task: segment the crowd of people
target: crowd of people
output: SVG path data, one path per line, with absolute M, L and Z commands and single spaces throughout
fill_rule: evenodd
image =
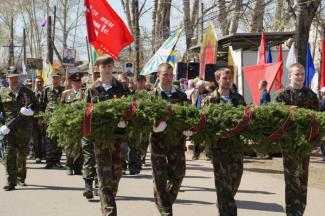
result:
M 8 70 L 7 77 L 9 86 L 0 90 L 0 115 L 2 124 L 0 131 L 2 142 L 1 157 L 5 159 L 4 163 L 6 170 L 7 183 L 3 190 L 9 191 L 14 190 L 17 185 L 26 186 L 26 160 L 29 150 L 28 143 L 32 143 L 33 158 L 37 164 L 45 161 L 45 169 L 63 168 L 61 163 L 64 150 L 66 158 L 65 166 L 68 175 L 81 175 L 86 185 L 82 195 L 87 199 L 92 199 L 99 192 L 103 216 L 117 215 L 115 198 L 118 191 L 119 181 L 123 174 L 138 175 L 145 162 L 148 146 L 150 145 L 154 190 L 155 203 L 160 214 L 164 216 L 173 215 L 172 207 L 177 198 L 186 170 L 186 160 L 185 156 L 186 142 L 194 133 L 189 130 L 183 131 L 178 140 L 173 141 L 175 145 L 169 145 L 170 140 L 166 139 L 164 132 L 168 125 L 167 119 L 160 119 L 152 129 L 151 134 L 139 134 L 138 139 L 132 140 L 125 138 L 127 123 L 123 118 L 116 126 L 118 130 L 112 139 L 106 141 L 114 148 L 104 148 L 93 142 L 87 137 L 83 137 L 80 143 L 81 148 L 76 156 L 72 154 L 71 146 L 67 146 L 63 149 L 59 146 L 57 138 L 48 136 L 46 132 L 47 126 L 43 118 L 36 114 L 40 112 L 51 113 L 61 104 L 68 104 L 82 100 L 95 103 L 129 95 L 137 91 L 144 90 L 171 103 L 190 103 L 198 109 L 223 102 L 230 103 L 234 106 L 246 105 L 244 97 L 238 93 L 233 81 L 233 72 L 228 68 L 218 69 L 215 73 L 215 83 L 210 83 L 198 78 L 191 80 L 182 79 L 175 82 L 172 66 L 165 63 L 159 65 L 156 84 L 148 84 L 145 76 L 140 76 L 134 81 L 125 74 L 119 74 L 118 77 L 113 76 L 114 62 L 112 58 L 105 56 L 97 59 L 94 72 L 88 75 L 86 83 L 83 74 L 78 71 L 69 75 L 69 81 L 67 86 L 63 87 L 61 74 L 55 71 L 51 76 L 51 86 L 45 86 L 42 78 L 38 76 L 32 82 L 28 80 L 21 86 L 20 81 L 20 75 L 16 69 L 12 67 Z M 243 172 L 243 154 L 234 153 L 228 149 L 212 148 L 205 148 L 206 156 L 211 159 L 214 170 L 216 191 L 218 200 L 217 204 L 220 216 L 232 216 L 237 215 L 237 209 L 234 197 L 238 190 Z M 283 158 L 286 165 L 291 170 L 285 170 L 286 192 L 286 209 L 287 215 L 303 215 L 306 203 L 309 157 L 300 164 L 289 155 L 284 154 Z M 316 94 L 304 86 L 305 72 L 304 67 L 299 64 L 293 64 L 289 70 L 290 85 L 278 92 L 275 101 L 283 104 L 323 111 L 325 107 L 325 88 L 321 89 L 322 98 L 320 103 Z M 262 80 L 259 85 L 261 92 L 261 105 L 271 102 L 270 94 L 267 90 L 267 82 Z M 202 151 L 199 144 L 195 143 L 193 159 L 197 159 Z M 229 140 L 221 139 L 218 142 L 229 142 Z

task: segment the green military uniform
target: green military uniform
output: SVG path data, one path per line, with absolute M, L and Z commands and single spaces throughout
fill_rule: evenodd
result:
M 214 169 L 215 182 L 215 186 L 217 191 L 218 207 L 220 216 L 233 216 L 237 215 L 237 207 L 235 202 L 234 197 L 238 190 L 243 172 L 243 156 L 240 154 L 234 154 L 230 149 L 212 148 L 210 152 Z M 218 88 L 216 90 L 206 97 L 202 102 L 202 106 L 206 106 L 210 104 L 218 104 L 222 102 L 226 103 L 230 103 L 236 107 L 240 105 L 246 105 L 244 98 L 240 94 L 230 91 L 229 98 L 222 97 L 218 92 Z M 220 139 L 219 142 L 233 142 L 231 139 L 227 140 Z
M 283 151 L 284 177 L 285 175 L 285 191 L 286 213 L 289 216 L 302 216 L 306 207 L 307 195 L 308 180 L 309 156 L 301 160 L 298 159 L 293 156 Z M 317 110 L 319 109 L 319 101 L 317 96 L 310 88 L 304 87 L 301 89 L 295 89 L 288 87 L 278 92 L 275 101 L 287 105 L 293 105 L 302 108 Z
M 168 215 L 173 215 L 172 210 L 172 206 L 175 201 L 183 179 L 185 175 L 186 164 L 185 163 L 185 143 L 186 139 L 184 135 L 180 134 L 180 139 L 175 141 L 176 145 L 167 144 L 166 135 L 164 132 L 156 133 L 152 132 L 150 137 L 151 151 L 151 157 L 153 173 L 155 203 L 161 215 L 167 216 Z M 159 84 L 151 93 L 171 103 L 181 103 L 187 101 L 187 95 L 180 90 L 172 86 L 171 92 L 164 92 Z
M 108 140 L 108 142 L 114 142 L 111 144 L 115 147 L 112 149 L 103 149 L 99 146 L 94 143 L 94 149 L 96 161 L 97 168 L 97 172 L 99 183 L 99 188 L 101 204 L 102 214 L 105 216 L 113 216 L 117 215 L 117 212 L 115 198 L 117 193 L 118 187 L 119 182 L 122 175 L 122 166 L 124 159 L 124 147 L 122 143 L 124 140 L 124 135 L 125 131 L 121 128 L 121 138 L 116 139 Z M 113 78 L 111 86 L 107 88 L 104 87 L 102 83 L 98 80 L 95 82 L 92 88 L 87 89 L 86 94 L 86 98 L 88 102 L 94 102 L 94 103 L 111 99 L 118 97 L 126 96 L 127 93 L 120 82 Z
M 138 138 L 132 139 L 128 141 L 128 161 L 129 173 L 130 175 L 139 174 L 141 170 L 142 166 L 142 157 L 145 157 L 148 145 L 149 145 L 149 134 L 145 135 L 147 134 L 140 133 L 142 134 L 139 134 Z M 137 92 L 135 91 L 131 93 L 133 94 Z
M 74 171 L 74 175 L 81 174 L 81 172 L 83 162 L 81 149 L 80 148 L 80 153 L 77 153 L 77 155 L 72 155 L 72 146 L 73 144 L 70 145 L 65 147 L 66 159 L 66 166 L 68 170 L 68 175 L 72 175 Z M 73 90 L 75 89 L 70 89 L 63 92 L 61 98 L 61 102 L 65 104 L 70 104 L 77 101 L 81 101 L 84 97 L 84 95 L 85 89 Z M 72 81 L 77 82 L 81 82 L 82 75 L 79 71 L 75 73 L 71 74 L 69 78 Z
M 24 87 L 20 87 L 18 93 L 13 93 L 9 87 L 0 90 L 0 110 L 4 115 L 4 120 L 2 124 L 8 123 L 11 120 L 15 118 L 19 115 L 19 120 L 13 125 L 11 125 L 10 132 L 9 134 L 5 136 L 4 142 L 5 148 L 5 163 L 7 179 L 7 186 L 6 190 L 12 190 L 17 185 L 17 181 L 24 184 L 25 182 L 27 170 L 26 167 L 26 160 L 28 152 L 28 142 L 30 138 L 32 129 L 32 117 L 19 114 L 21 108 L 25 106 L 29 106 L 34 112 L 38 112 L 38 103 L 36 98 L 32 91 Z M 13 73 L 11 76 L 15 76 Z M 11 72 L 16 73 L 18 72 Z
M 34 115 L 33 120 L 33 129 L 32 133 L 33 139 L 33 143 L 35 158 L 37 163 L 42 162 L 39 160 L 41 160 L 45 157 L 42 146 L 44 141 L 45 131 L 44 132 L 43 118 L 41 117 L 35 117 Z M 42 105 L 42 103 L 44 96 L 44 91 L 36 91 L 35 89 L 34 93 L 38 101 L 39 105 L 39 111 L 41 112 L 45 112 L 45 108 L 43 103 Z
M 58 143 L 57 138 L 51 138 L 48 136 L 46 136 L 46 161 L 47 165 L 46 168 L 52 168 L 53 166 L 57 166 L 61 167 L 60 162 L 60 161 L 62 154 L 62 150 L 58 145 Z M 61 99 L 62 92 L 64 91 L 64 87 L 61 86 L 57 87 L 50 86 L 44 89 L 44 94 L 43 103 L 45 107 L 45 112 L 49 113 L 53 112 L 57 105 L 60 103 Z

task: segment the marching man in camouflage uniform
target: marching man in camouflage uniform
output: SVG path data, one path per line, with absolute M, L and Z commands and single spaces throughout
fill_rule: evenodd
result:
M 154 127 L 150 138 L 151 150 L 151 157 L 153 173 L 155 203 L 161 215 L 166 216 L 173 216 L 172 206 L 175 201 L 183 179 L 185 175 L 185 170 L 186 166 L 185 161 L 185 136 L 180 133 L 180 139 L 175 141 L 176 145 L 172 145 L 166 142 L 164 130 L 166 129 L 167 125 L 166 121 L 161 121 L 156 128 Z M 165 63 L 160 65 L 158 69 L 159 83 L 156 88 L 152 92 L 153 94 L 171 103 L 178 103 L 187 102 L 187 95 L 172 85 L 173 79 L 173 68 L 168 64 Z M 186 135 L 190 137 L 190 134 Z
M 69 76 L 69 80 L 72 88 L 63 92 L 61 98 L 61 102 L 65 104 L 70 104 L 77 101 L 81 101 L 84 97 L 84 89 L 81 89 L 81 82 L 82 74 L 79 72 L 75 72 Z M 66 162 L 67 174 L 70 175 L 79 175 L 81 174 L 82 166 L 83 160 L 82 162 L 82 157 L 81 152 L 79 155 L 79 152 L 74 152 L 78 155 L 72 155 L 73 153 L 70 145 L 65 147 L 66 158 Z
M 31 136 L 33 119 L 32 117 L 38 110 L 38 103 L 36 98 L 32 91 L 25 87 L 19 85 L 20 76 L 15 68 L 11 67 L 8 73 L 7 77 L 9 84 L 8 88 L 1 89 L 0 96 L 0 110 L 4 117 L 2 121 L 3 126 L 0 127 L 0 133 L 3 139 L 4 135 L 5 155 L 5 163 L 7 178 L 7 185 L 3 187 L 7 191 L 14 190 L 18 182 L 22 186 L 26 186 L 25 182 L 27 170 L 26 167 L 26 161 L 28 150 L 28 142 Z M 14 119 L 16 123 L 12 123 Z
M 237 216 L 237 208 L 234 197 L 238 190 L 243 172 L 243 156 L 240 154 L 236 154 L 232 153 L 231 149 L 212 148 L 210 152 L 214 169 L 215 182 L 215 186 L 217 191 L 218 207 L 220 216 Z M 246 105 L 243 97 L 239 94 L 230 90 L 231 85 L 233 81 L 233 75 L 232 71 L 228 68 L 221 68 L 215 72 L 215 79 L 219 87 L 202 101 L 202 106 L 206 106 L 210 104 L 217 104 L 222 102 L 226 103 L 230 103 L 236 107 L 240 105 Z M 223 142 L 227 140 L 220 139 L 219 142 Z
M 117 212 L 115 199 L 117 192 L 120 179 L 122 175 L 122 166 L 124 158 L 124 148 L 121 140 L 116 138 L 106 141 L 109 142 L 113 142 L 112 144 L 115 148 L 102 148 L 94 143 L 93 145 L 95 154 L 99 184 L 102 215 L 105 216 L 116 216 Z M 100 78 L 95 81 L 95 82 L 91 88 L 87 89 L 86 94 L 87 102 L 94 102 L 94 103 L 111 99 L 118 97 L 126 96 L 126 92 L 121 83 L 113 77 L 114 60 L 110 57 L 103 56 L 97 59 L 95 66 L 99 66 Z M 120 132 L 125 134 L 126 122 L 121 120 L 117 126 L 122 131 Z
M 50 113 L 52 113 L 58 104 L 60 103 L 61 99 L 62 91 L 63 93 L 65 87 L 61 86 L 61 76 L 59 72 L 54 72 L 51 77 L 52 85 L 44 89 L 44 96 L 42 104 L 45 106 L 45 112 Z M 62 168 L 60 161 L 62 154 L 62 149 L 58 146 L 58 142 L 56 138 L 50 138 L 48 135 L 46 138 L 46 164 L 45 168 L 47 169 L 58 168 Z
M 33 144 L 35 156 L 35 162 L 37 163 L 41 163 L 41 160 L 45 157 L 44 153 L 45 148 L 43 148 L 45 144 L 44 141 L 44 135 L 45 137 L 43 118 L 34 116 L 33 119 L 33 129 L 32 133 L 33 139 Z M 37 76 L 34 80 L 35 86 L 34 93 L 38 101 L 39 105 L 39 111 L 41 112 L 45 112 L 45 108 L 46 107 L 42 106 L 42 101 L 44 97 L 44 92 L 43 90 L 44 86 L 44 82 L 42 78 L 43 77 Z
M 287 216 L 302 216 L 306 207 L 307 195 L 308 180 L 309 156 L 301 160 L 293 156 L 288 154 L 287 152 L 283 152 L 284 175 L 285 177 L 285 190 L 286 212 Z M 317 95 L 310 89 L 304 86 L 305 78 L 305 71 L 304 67 L 300 64 L 297 63 L 290 66 L 288 73 L 290 81 L 290 85 L 284 89 L 279 91 L 276 97 L 275 101 L 287 105 L 292 105 L 297 107 L 315 110 L 319 110 L 319 101 Z

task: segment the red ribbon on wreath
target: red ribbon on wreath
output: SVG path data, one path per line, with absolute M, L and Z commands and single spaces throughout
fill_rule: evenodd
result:
M 91 124 L 92 112 L 94 107 L 94 103 L 92 101 L 86 109 L 84 113 L 83 126 L 83 137 L 88 137 L 90 135 L 91 131 Z
M 231 138 L 237 135 L 246 128 L 251 121 L 253 116 L 253 111 L 248 107 L 247 106 L 244 110 L 244 112 L 243 119 L 238 123 L 236 127 L 232 129 L 228 132 L 225 134 L 221 135 L 221 137 L 225 139 L 226 138 Z
M 197 132 L 201 130 L 205 127 L 206 123 L 206 118 L 205 114 L 201 113 L 200 115 L 200 119 L 198 125 L 195 126 L 189 129 L 189 130 L 193 132 Z
M 130 104 L 128 113 L 126 113 L 122 119 L 125 121 L 128 121 L 135 115 L 138 105 L 136 101 L 134 101 Z
M 290 113 L 287 118 L 282 125 L 282 126 L 272 133 L 267 139 L 268 142 L 271 143 L 275 141 L 280 140 L 284 135 L 289 126 L 292 121 L 292 116 Z
M 318 123 L 313 114 L 309 114 L 309 118 L 311 121 L 312 122 L 311 129 L 308 140 L 308 142 L 310 142 L 314 139 L 315 139 L 318 134 L 319 134 L 320 128 Z

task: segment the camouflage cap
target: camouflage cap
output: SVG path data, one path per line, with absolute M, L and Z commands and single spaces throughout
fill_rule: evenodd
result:
M 58 71 L 54 71 L 51 75 L 52 77 L 55 76 L 61 76 L 60 72 Z
M 71 74 L 69 77 L 70 80 L 76 82 L 81 82 L 81 80 L 83 76 L 83 74 L 79 72 L 78 72 Z
M 13 77 L 20 76 L 20 75 L 17 70 L 15 66 L 10 66 L 7 72 L 6 77 L 8 78 Z

